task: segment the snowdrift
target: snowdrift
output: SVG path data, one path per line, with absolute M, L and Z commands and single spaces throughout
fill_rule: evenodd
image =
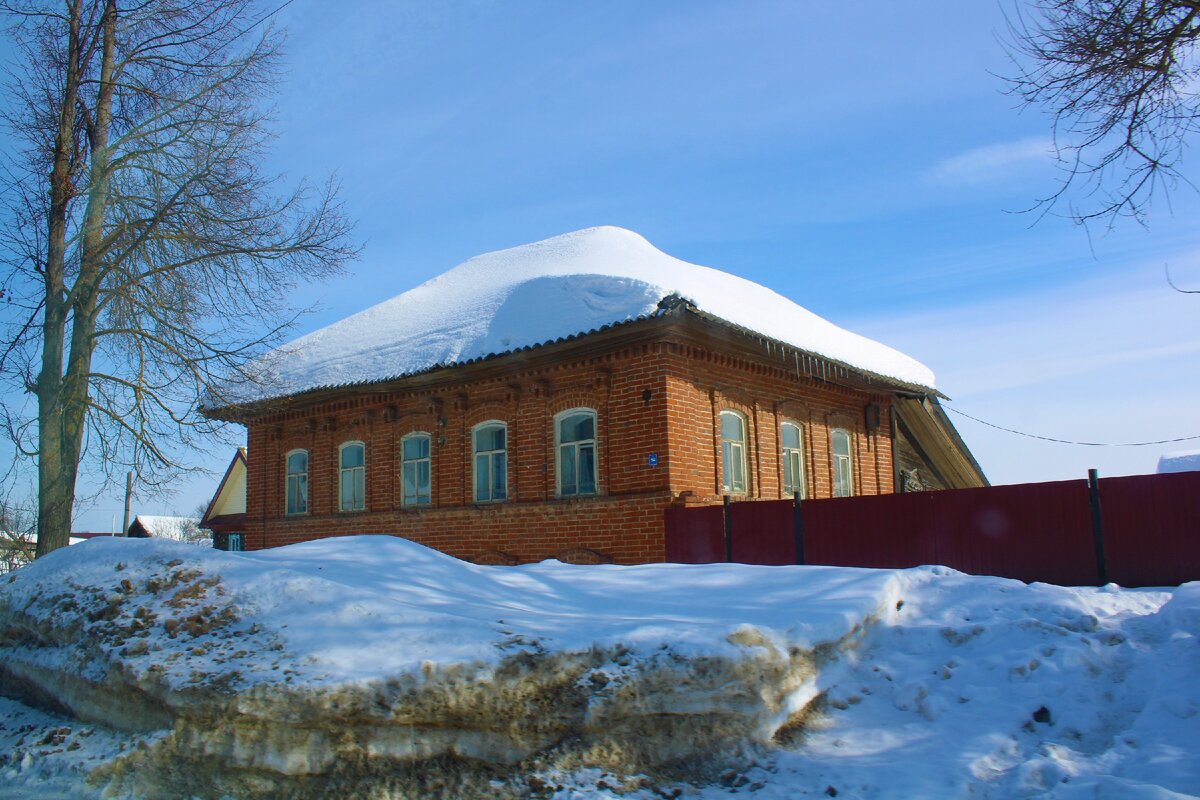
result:
M 12 785 L 65 785 L 71 795 L 400 798 L 723 797 L 753 788 L 758 798 L 839 797 L 1186 797 L 1200 786 L 1194 743 L 1200 739 L 1200 584 L 1172 591 L 1068 588 L 968 576 L 939 567 L 899 571 L 729 565 L 570 566 L 552 562 L 513 568 L 468 565 L 401 539 L 380 536 L 333 539 L 255 553 L 220 553 L 165 541 L 105 539 L 67 548 L 0 581 L 0 685 L 6 694 L 58 714 L 41 723 L 24 705 L 1 705 L 11 722 L 0 723 L 0 776 Z

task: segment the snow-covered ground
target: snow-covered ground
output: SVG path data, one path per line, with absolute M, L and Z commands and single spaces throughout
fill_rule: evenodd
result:
M 475 706 L 492 695 L 521 699 L 505 676 L 519 662 L 539 681 L 536 664 L 553 664 L 572 681 L 554 691 L 585 691 L 585 705 L 538 708 L 581 728 L 609 758 L 602 766 L 537 754 L 555 750 L 510 730 L 502 741 L 459 736 L 446 747 L 512 765 L 495 783 L 495 797 L 586 798 L 882 798 L 1200 798 L 1200 583 L 1173 589 L 1070 588 L 968 576 L 938 566 L 899 571 L 727 565 L 568 566 L 554 562 L 518 567 L 473 566 L 392 537 L 349 537 L 254 553 L 223 553 L 152 540 L 99 539 L 54 554 L 0 582 L 0 674 L 32 676 L 34 670 L 81 675 L 95 688 L 133 686 L 154 701 L 115 710 L 77 686 L 65 701 L 91 721 L 39 712 L 10 700 L 0 701 L 0 798 L 99 797 L 105 787 L 123 797 L 141 787 L 113 764 L 151 771 L 158 750 L 173 756 L 200 742 L 208 756 L 247 758 L 245 743 L 219 752 L 214 739 L 179 733 L 200 704 L 233 697 L 239 714 L 262 717 L 270 696 L 355 698 L 344 690 L 398 685 L 391 708 L 368 710 L 374 725 L 413 710 L 412 697 L 446 679 Z M 669 716 L 672 733 L 708 747 L 702 764 L 657 763 L 630 775 L 613 768 L 612 749 L 629 730 L 654 738 L 653 726 Z M 738 740 L 708 739 L 678 722 L 690 714 L 718 729 L 740 732 Z M 499 714 L 520 718 L 527 708 L 500 704 Z M 432 752 L 407 742 L 403 757 Z

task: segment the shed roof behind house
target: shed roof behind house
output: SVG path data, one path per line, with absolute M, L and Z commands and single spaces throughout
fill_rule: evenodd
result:
M 267 376 L 265 384 L 225 391 L 221 400 L 209 399 L 209 407 L 294 394 L 310 390 L 383 381 L 547 343 L 658 313 L 662 300 L 679 296 L 702 312 L 762 336 L 910 386 L 934 389 L 934 375 L 927 367 L 896 350 L 836 326 L 770 289 L 737 276 L 670 257 L 630 230 L 605 226 L 564 234 L 543 241 L 477 256 L 409 291 L 300 338 L 266 356 L 259 371 Z
M 139 528 L 139 533 L 152 537 L 182 540 L 189 539 L 188 534 L 197 529 L 199 521 L 195 518 L 187 517 L 152 515 L 136 515 L 130 526 L 131 530 Z
M 1186 472 L 1191 471 L 1200 471 L 1200 450 L 1190 450 L 1186 451 L 1178 451 L 1165 453 L 1160 456 L 1156 470 L 1158 474 Z

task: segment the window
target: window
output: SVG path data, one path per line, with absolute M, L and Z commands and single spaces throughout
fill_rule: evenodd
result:
M 431 503 L 431 460 L 430 456 L 431 438 L 427 433 L 413 433 L 404 437 L 401 442 L 402 458 L 401 476 L 402 480 L 402 505 L 422 505 Z
M 243 533 L 229 533 L 227 539 L 226 550 L 229 552 L 241 552 L 244 550 L 243 537 Z
M 833 497 L 848 497 L 854 495 L 851 437 L 848 431 L 839 428 L 832 431 L 831 436 L 833 468 Z
M 475 427 L 473 435 L 474 467 L 474 498 L 476 502 L 486 502 L 501 501 L 507 499 L 506 426 L 502 422 L 488 422 Z
M 556 416 L 557 465 L 558 495 L 564 497 L 595 494 L 597 490 L 596 469 L 596 413 L 590 409 L 575 409 Z
M 308 453 L 304 450 L 295 450 L 286 455 L 286 514 L 302 514 L 307 512 L 308 494 Z
M 781 425 L 781 438 L 784 484 L 784 490 L 787 495 L 793 495 L 798 491 L 803 498 L 805 491 L 804 466 L 804 458 L 802 444 L 802 432 L 799 423 L 788 421 Z
M 365 510 L 365 446 L 360 442 L 348 442 L 339 447 L 339 510 L 343 512 Z
M 746 427 L 744 418 L 738 413 L 733 411 L 722 411 L 720 415 L 723 470 L 723 490 L 733 492 L 743 492 L 747 491 L 746 472 L 745 444 L 746 438 L 745 433 Z

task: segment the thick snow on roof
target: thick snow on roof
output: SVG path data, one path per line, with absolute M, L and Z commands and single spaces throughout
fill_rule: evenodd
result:
M 1200 450 L 1165 452 L 1159 459 L 1156 472 L 1159 474 L 1195 471 L 1200 471 Z
M 256 400 L 314 389 L 385 380 L 549 342 L 656 313 L 660 301 L 675 294 L 693 303 L 700 311 L 767 337 L 870 373 L 933 389 L 935 377 L 927 367 L 891 348 L 838 327 L 771 290 L 740 277 L 670 257 L 630 230 L 614 227 L 595 227 L 476 257 L 411 290 L 292 342 L 268 357 L 269 384 L 239 396 L 241 400 Z
M 145 531 L 152 536 L 178 540 L 185 540 L 197 530 L 199 522 L 198 518 L 140 514 L 135 516 L 135 522 L 140 523 Z

